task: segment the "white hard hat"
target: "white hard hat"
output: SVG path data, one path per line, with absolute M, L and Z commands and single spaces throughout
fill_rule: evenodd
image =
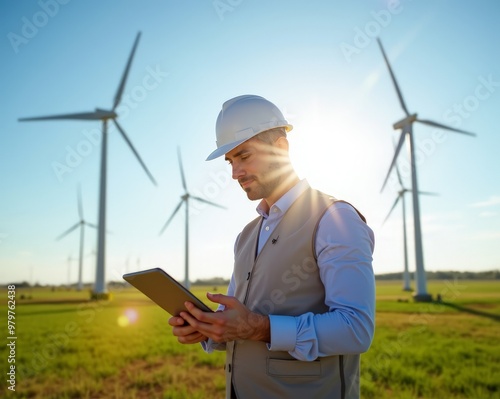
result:
M 262 132 L 272 129 L 282 127 L 288 132 L 293 128 L 285 119 L 282 113 L 274 104 L 260 96 L 252 95 L 242 95 L 229 100 L 224 103 L 217 119 L 216 126 L 216 139 L 217 149 L 208 156 L 207 160 L 211 160 L 227 153 L 242 143 Z

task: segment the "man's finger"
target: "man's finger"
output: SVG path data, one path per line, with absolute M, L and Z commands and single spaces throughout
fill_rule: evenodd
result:
M 207 313 L 195 308 L 192 313 L 200 312 L 202 316 L 198 317 L 197 315 L 191 314 L 187 312 L 181 312 L 181 315 L 188 324 L 195 330 L 199 332 L 207 337 L 213 338 L 213 333 L 220 333 L 220 327 L 215 327 L 217 320 L 212 319 L 215 317 L 215 313 Z M 206 321 L 201 319 L 206 319 Z
M 191 313 L 187 312 L 181 312 L 181 316 L 189 325 L 190 326 L 196 330 L 198 330 L 199 322 L 195 313 L 199 312 L 203 313 L 203 312 L 190 303 L 186 303 L 186 305 Z M 189 307 L 193 307 L 190 310 Z
M 186 336 L 194 333 L 198 331 L 190 325 L 188 324 L 185 325 L 181 326 L 174 326 L 172 331 L 175 336 Z
M 175 327 L 176 326 L 180 326 L 184 325 L 184 319 L 181 317 L 173 316 L 168 320 L 168 324 L 171 326 Z
M 185 302 L 185 305 L 190 314 L 190 316 L 194 317 L 195 319 L 202 322 L 206 322 L 210 323 L 214 321 L 213 316 L 216 313 L 209 312 L 205 312 L 196 307 L 195 305 L 190 302 Z M 181 312 L 181 316 L 187 321 L 184 316 L 185 312 Z
M 179 336 L 178 339 L 179 342 L 185 344 L 192 344 L 201 342 L 206 340 L 207 338 L 202 334 L 198 332 L 189 335 L 183 336 Z
M 236 299 L 234 297 L 221 294 L 214 294 L 207 292 L 207 298 L 212 302 L 224 305 L 226 308 L 234 306 L 235 304 Z

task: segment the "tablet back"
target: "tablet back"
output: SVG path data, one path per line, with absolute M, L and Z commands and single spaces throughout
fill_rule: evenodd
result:
M 143 293 L 162 308 L 172 315 L 177 316 L 183 311 L 187 310 L 184 304 L 187 301 L 191 302 L 200 309 L 207 312 L 212 312 L 212 310 L 172 277 L 163 270 L 159 268 L 151 269 L 126 274 L 122 277 L 132 285 Z

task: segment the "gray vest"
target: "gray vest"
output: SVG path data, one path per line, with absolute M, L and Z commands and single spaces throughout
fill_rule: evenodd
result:
M 319 221 L 329 206 L 337 200 L 316 190 L 307 189 L 290 207 L 257 257 L 256 252 L 261 221 L 260 217 L 251 222 L 243 229 L 236 247 L 234 272 L 235 284 L 235 296 L 251 310 L 262 315 L 270 314 L 295 316 L 310 312 L 317 314 L 329 312 L 325 302 L 325 290 L 320 278 L 315 253 L 315 234 Z M 254 398 L 359 398 L 359 355 L 348 355 L 323 357 L 311 362 L 297 360 L 287 352 L 267 350 L 266 343 L 246 340 L 240 340 L 226 343 L 226 397 L 230 399 L 232 387 L 239 399 Z

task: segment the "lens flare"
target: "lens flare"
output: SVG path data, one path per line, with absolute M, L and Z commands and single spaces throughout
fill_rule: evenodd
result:
M 123 314 L 119 316 L 117 322 L 120 327 L 127 327 L 127 326 L 136 322 L 138 318 L 138 314 L 136 310 L 134 309 L 130 309 L 130 308 L 125 310 Z
M 129 309 L 125 310 L 125 315 L 131 323 L 132 323 L 136 322 L 138 318 L 138 314 L 136 310 L 134 309 Z

